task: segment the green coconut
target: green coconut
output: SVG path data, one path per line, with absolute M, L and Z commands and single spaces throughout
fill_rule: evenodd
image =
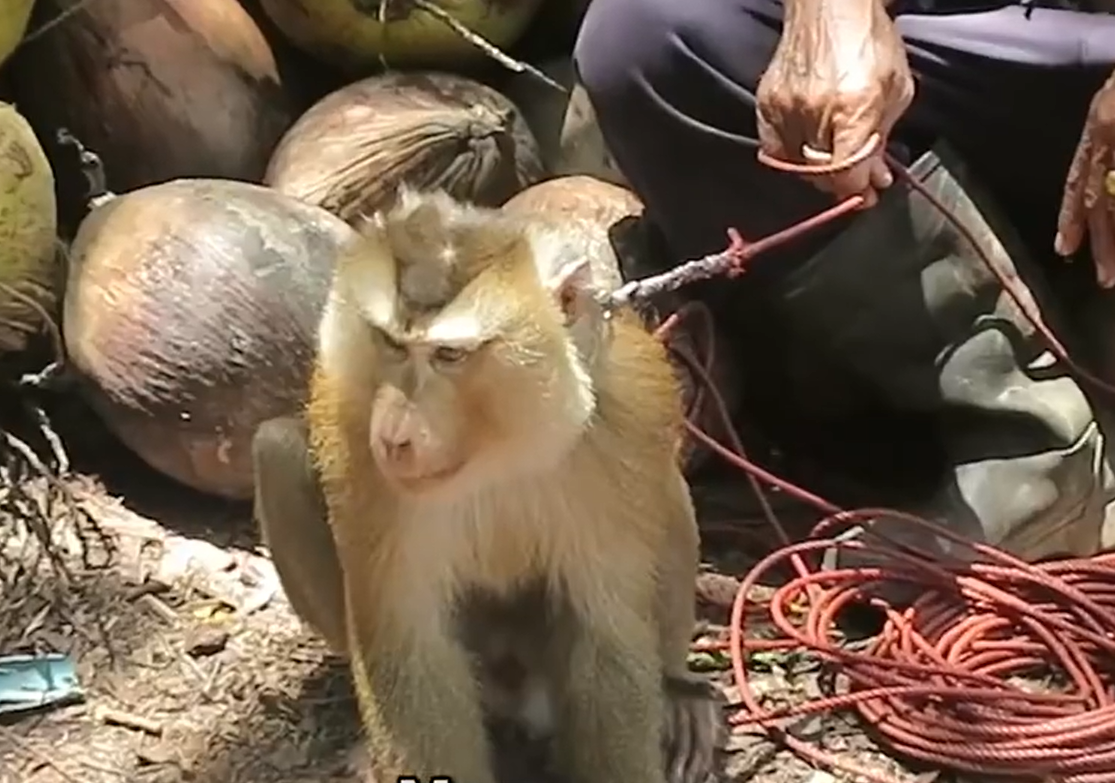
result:
M 313 359 L 315 330 L 330 287 L 333 265 L 356 233 L 337 217 L 260 185 L 234 181 L 197 179 L 162 183 L 118 196 L 95 208 L 81 225 L 72 245 L 63 317 L 66 348 L 84 397 L 119 439 L 150 466 L 184 484 L 210 494 L 245 500 L 252 495 L 251 438 L 262 420 L 297 413 L 304 403 Z
M 25 34 L 32 8 L 35 0 L 4 0 L 0 5 L 0 65 L 4 62 L 13 52 Z
M 53 175 L 47 158 L 27 121 L 10 104 L 0 103 L 0 354 L 23 349 L 29 336 L 42 330 L 45 319 L 53 319 L 60 279 L 56 240 L 57 216 Z
M 450 19 L 498 47 L 505 48 L 513 44 L 525 31 L 541 4 L 541 0 L 262 0 L 263 9 L 292 42 L 322 59 L 352 72 L 367 73 L 385 63 L 394 67 L 457 67 L 488 56 L 451 25 Z M 436 9 L 433 13 L 422 5 Z

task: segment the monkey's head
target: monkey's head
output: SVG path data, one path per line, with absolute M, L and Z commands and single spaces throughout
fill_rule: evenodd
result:
M 377 469 L 403 493 L 426 493 L 452 485 L 453 492 L 547 469 L 564 457 L 589 426 L 595 409 L 594 374 L 608 330 L 596 298 L 591 263 L 552 229 L 497 211 L 462 205 L 443 193 L 421 194 L 404 189 L 394 207 L 363 225 L 359 243 L 339 264 L 320 330 L 319 371 L 344 393 L 348 427 L 362 428 Z

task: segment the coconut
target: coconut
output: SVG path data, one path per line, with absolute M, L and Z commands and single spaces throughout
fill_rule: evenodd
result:
M 522 35 L 541 4 L 541 0 L 261 0 L 264 10 L 292 42 L 319 57 L 351 72 L 364 74 L 381 65 L 419 67 L 454 67 L 484 59 L 485 53 L 453 26 L 452 20 L 499 48 L 509 47 Z
M 53 319 L 60 280 L 60 268 L 56 261 L 56 206 L 53 177 L 49 163 L 29 124 L 12 106 L 0 102 L 0 354 L 24 348 L 29 335 L 42 330 L 44 317 Z
M 643 211 L 643 203 L 630 189 L 589 175 L 570 175 L 550 179 L 523 190 L 505 203 L 503 209 L 512 213 L 535 215 L 547 219 L 586 219 L 605 226 L 610 226 L 626 218 L 637 218 Z
M 29 21 L 34 0 L 5 0 L 0 6 L 0 65 L 8 58 L 22 39 Z
M 110 190 L 121 192 L 180 177 L 212 177 L 259 181 L 275 143 L 301 110 L 282 84 L 273 53 L 258 26 L 236 0 L 98 0 L 86 3 L 42 36 L 25 44 L 11 61 L 12 84 L 20 109 L 44 139 L 53 140 L 58 128 L 65 128 L 103 160 Z M 65 188 L 64 215 L 68 224 L 76 223 L 82 214 L 85 182 L 76 169 L 72 149 L 55 147 L 49 140 L 46 149 Z M 73 3 L 60 0 L 39 0 L 34 15 L 37 21 L 53 18 Z
M 646 242 L 645 227 L 640 219 L 643 209 L 642 202 L 628 189 L 593 177 L 581 175 L 552 179 L 530 187 L 508 201 L 502 210 L 563 227 L 568 233 L 569 241 L 583 244 L 593 266 L 594 277 L 602 289 L 611 290 L 621 285 L 625 276 L 621 270 L 653 266 L 633 261 L 635 255 L 653 252 Z M 666 338 L 671 360 L 681 381 L 683 402 L 688 419 L 712 437 L 724 443 L 728 432 L 693 363 L 703 367 L 731 411 L 742 392 L 740 376 L 715 325 L 695 310 L 668 333 Z M 657 322 L 683 305 L 683 300 L 675 294 L 666 294 L 646 304 L 641 313 L 650 322 Z M 692 473 L 705 464 L 710 453 L 699 441 L 687 435 L 683 443 L 682 458 L 687 473 Z
M 563 227 L 575 241 L 585 242 L 592 250 L 587 253 L 592 262 L 594 278 L 601 287 L 614 288 L 622 284 L 621 263 L 613 244 L 643 211 L 643 204 L 630 190 L 589 176 L 569 176 L 545 181 L 528 188 L 507 201 L 502 208 L 504 212 L 526 216 Z
M 67 352 L 85 398 L 118 438 L 153 468 L 195 489 L 230 498 L 250 498 L 252 489 L 251 439 L 257 424 L 268 418 L 296 413 L 303 404 L 314 352 L 313 337 L 328 290 L 335 259 L 355 232 L 331 214 L 259 185 L 231 181 L 197 179 L 163 183 L 119 196 L 94 209 L 82 224 L 73 243 L 62 316 Z
M 509 101 L 493 89 L 464 77 L 438 73 L 393 73 L 361 80 L 326 96 L 299 119 L 280 142 L 266 172 L 265 182 L 278 190 L 312 204 L 321 206 L 348 221 L 361 214 L 371 214 L 392 201 L 399 184 L 405 181 L 418 189 L 442 188 L 459 199 L 493 207 L 543 175 L 535 141 L 521 115 Z
M 568 57 L 542 63 L 539 69 L 568 90 L 564 95 L 529 74 L 518 75 L 508 81 L 505 94 L 518 106 L 538 141 L 542 161 L 547 170 L 556 175 L 588 174 L 626 187 L 627 182 L 608 150 L 586 91 L 576 80 L 574 66 Z

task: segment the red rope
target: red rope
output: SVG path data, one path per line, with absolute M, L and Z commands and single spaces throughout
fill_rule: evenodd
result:
M 853 709 L 886 746 L 909 758 L 973 773 L 1052 777 L 1064 783 L 1115 783 L 1115 553 L 1032 565 L 992 547 L 966 540 L 930 521 L 889 508 L 842 510 L 827 500 L 778 477 L 749 460 L 722 399 L 709 377 L 710 355 L 702 363 L 683 356 L 725 426 L 728 444 L 718 443 L 690 422 L 687 430 L 698 441 L 746 473 L 766 516 L 784 545 L 752 568 L 742 581 L 733 605 L 728 649 L 744 709 L 730 719 L 736 726 L 757 725 L 811 762 L 880 783 L 892 783 L 894 779 L 799 739 L 782 726 L 787 718 L 838 709 Z M 749 686 L 745 652 L 773 648 L 804 648 L 837 667 L 849 683 L 848 692 L 777 711 L 764 709 Z M 999 269 L 960 220 L 900 165 L 888 158 L 897 179 L 927 199 L 966 239 L 1060 361 L 1078 378 L 1115 397 L 1115 388 L 1075 363 L 1016 281 Z M 979 563 L 946 563 L 884 543 L 842 539 L 832 531 L 883 516 L 901 519 L 969 550 Z M 854 603 L 869 603 L 885 612 L 885 626 L 867 650 L 856 652 L 834 643 L 835 618 L 842 608 Z M 792 544 L 765 496 L 763 485 L 772 486 L 828 515 L 804 541 Z M 835 549 L 869 552 L 877 566 L 813 571 L 802 555 Z M 770 571 L 788 560 L 797 576 L 777 589 L 766 606 L 749 603 L 748 594 Z M 872 590 L 882 583 L 916 586 L 920 596 L 908 609 L 892 608 Z M 1065 680 L 1058 693 L 1032 693 L 1009 678 L 1053 672 Z M 740 262 L 806 229 L 800 225 L 742 248 Z M 747 623 L 758 616 L 775 625 L 782 639 L 746 640 Z M 805 222 L 816 226 L 857 206 L 855 197 Z M 656 330 L 661 337 L 692 309 L 674 315 Z M 767 165 L 800 173 L 795 166 L 766 158 Z

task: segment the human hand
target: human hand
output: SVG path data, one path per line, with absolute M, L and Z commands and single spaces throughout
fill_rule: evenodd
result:
M 787 3 L 783 35 L 757 90 L 757 120 L 761 150 L 768 157 L 800 166 L 823 167 L 829 172 L 821 174 L 800 173 L 815 185 L 842 198 L 862 194 L 868 207 L 877 202 L 877 190 L 891 186 L 893 178 L 884 158 L 887 135 L 912 101 L 915 89 L 903 43 L 881 0 L 799 0 Z
M 1086 234 L 1089 238 L 1097 281 L 1102 288 L 1115 288 L 1115 72 L 1093 97 L 1077 149 L 1066 179 L 1055 242 L 1055 250 L 1059 255 L 1068 256 L 1078 251 Z

